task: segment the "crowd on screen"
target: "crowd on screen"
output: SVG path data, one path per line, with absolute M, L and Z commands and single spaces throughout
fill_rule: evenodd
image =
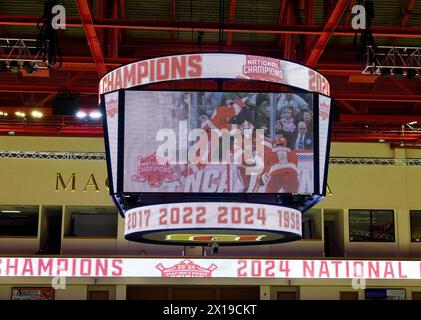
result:
M 313 150 L 313 117 L 311 95 L 301 95 L 290 93 L 233 93 L 213 92 L 211 93 L 204 93 L 203 103 L 199 103 L 200 112 L 200 119 L 202 123 L 212 118 L 218 106 L 228 105 L 233 105 L 236 100 L 242 100 L 247 108 L 251 109 L 255 114 L 255 119 L 254 127 L 257 128 L 265 129 L 265 135 L 271 138 L 281 135 L 287 140 L 288 146 L 291 150 Z M 275 130 L 270 130 L 273 125 Z
M 288 147 L 292 150 L 313 150 L 313 125 L 312 96 L 307 94 L 281 93 L 243 93 L 207 92 L 199 93 L 175 92 L 174 107 L 171 115 L 178 120 L 191 120 L 192 116 L 198 120 L 197 127 L 201 127 L 203 123 L 211 120 L 215 115 L 215 111 L 224 106 L 228 108 L 234 106 L 240 101 L 244 106 L 252 111 L 255 116 L 255 123 L 252 125 L 257 129 L 265 129 L 265 136 L 272 138 L 275 136 L 282 136 L 286 139 Z M 192 109 L 197 109 L 193 116 Z
M 245 133 L 250 129 L 263 129 L 263 155 L 248 156 L 261 170 L 258 175 L 249 175 L 250 164 L 241 165 L 236 167 L 238 177 L 244 192 L 259 192 L 263 190 L 270 193 L 276 193 L 280 192 L 293 193 L 298 192 L 300 183 L 298 173 L 298 155 L 302 153 L 295 150 L 304 150 L 313 151 L 313 127 L 312 94 L 275 93 L 207 92 L 174 93 L 177 101 L 174 106 L 173 117 L 178 120 L 187 120 L 189 129 L 200 128 L 209 134 L 214 130 L 233 132 L 241 132 Z M 235 148 L 235 145 L 232 150 L 232 157 L 242 158 L 250 149 Z M 209 153 L 209 158 L 221 145 L 212 144 Z
M 313 113 L 309 105 L 304 98 L 296 94 L 286 93 L 281 93 L 276 105 L 276 134 L 281 134 L 285 136 L 288 142 L 289 147 L 294 150 L 309 150 L 313 149 Z

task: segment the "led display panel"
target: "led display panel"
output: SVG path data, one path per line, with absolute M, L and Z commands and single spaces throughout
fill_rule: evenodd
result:
M 221 92 L 141 91 L 124 91 L 124 161 L 123 192 L 128 193 L 175 193 L 282 193 L 309 194 L 314 192 L 314 128 L 313 105 L 314 95 L 310 93 Z

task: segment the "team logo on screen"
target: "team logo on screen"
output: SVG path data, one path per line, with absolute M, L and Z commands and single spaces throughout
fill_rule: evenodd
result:
M 161 276 L 164 277 L 211 277 L 213 271 L 218 268 L 215 264 L 211 264 L 208 268 L 201 267 L 190 260 L 186 259 L 175 265 L 166 269 L 160 262 L 156 267 L 157 269 L 161 271 Z
M 253 80 L 257 80 L 275 82 L 279 82 L 284 79 L 284 75 L 281 69 L 281 62 L 279 59 L 275 59 L 266 57 L 247 55 L 246 60 L 246 65 L 243 66 L 243 74 L 247 77 Z
M 106 112 L 108 117 L 113 118 L 117 115 L 118 111 L 118 104 L 117 100 L 111 99 L 106 105 Z
M 137 174 L 132 176 L 133 181 L 145 183 L 146 182 L 153 187 L 160 187 L 163 182 L 171 182 L 177 179 L 173 173 L 172 175 L 172 170 L 169 164 L 159 159 L 159 158 L 155 153 L 151 155 L 146 157 L 139 156 L 138 158 L 139 162 Z
M 319 114 L 320 116 L 324 121 L 328 120 L 329 116 L 329 113 L 330 109 L 328 104 L 324 102 L 321 102 L 319 106 Z

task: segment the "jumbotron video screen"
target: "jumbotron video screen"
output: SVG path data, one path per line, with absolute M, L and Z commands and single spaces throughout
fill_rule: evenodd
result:
M 308 93 L 220 92 L 143 91 L 124 91 L 124 154 L 123 193 L 279 193 L 310 194 L 314 192 L 314 127 L 313 106 L 314 94 Z

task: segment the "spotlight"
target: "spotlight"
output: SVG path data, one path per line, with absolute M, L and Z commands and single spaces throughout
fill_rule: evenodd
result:
M 43 117 L 43 113 L 39 111 L 33 110 L 35 111 L 32 111 L 31 115 L 33 116 L 31 117 L 37 118 L 41 118 Z
M 8 116 L 8 113 L 4 113 L 4 116 Z
M 23 63 L 22 67 L 26 72 L 30 74 L 31 73 L 32 73 L 36 70 L 37 66 L 35 63 L 29 62 L 27 61 Z
M 7 71 L 7 65 L 4 61 L 0 61 L 0 72 L 4 72 Z
M 76 113 L 76 117 L 82 119 L 87 117 L 87 114 L 83 111 L 79 111 Z
M 1 110 L 0 112 L 0 116 L 3 116 L 4 114 Z
M 414 79 L 416 75 L 416 70 L 414 69 L 409 69 L 407 72 L 407 78 L 410 79 Z
M 395 80 L 403 80 L 403 69 L 399 68 L 396 69 L 395 67 L 394 72 L 394 76 Z
M 14 113 L 16 114 L 15 115 L 18 117 L 24 117 L 27 115 L 25 113 L 18 111 Z
M 382 68 L 381 71 L 381 76 L 384 77 L 389 77 L 391 74 L 391 69 L 387 68 Z
M 93 112 L 90 112 L 89 116 L 91 116 L 89 117 L 93 119 L 97 119 L 101 118 L 102 115 L 101 114 L 99 111 L 92 111 Z
M 17 61 L 13 61 L 9 63 L 9 67 L 11 72 L 14 74 L 15 74 L 19 73 L 20 67 L 18 62 Z
M 408 123 L 410 125 L 414 125 L 418 123 L 417 121 L 413 121 Z

